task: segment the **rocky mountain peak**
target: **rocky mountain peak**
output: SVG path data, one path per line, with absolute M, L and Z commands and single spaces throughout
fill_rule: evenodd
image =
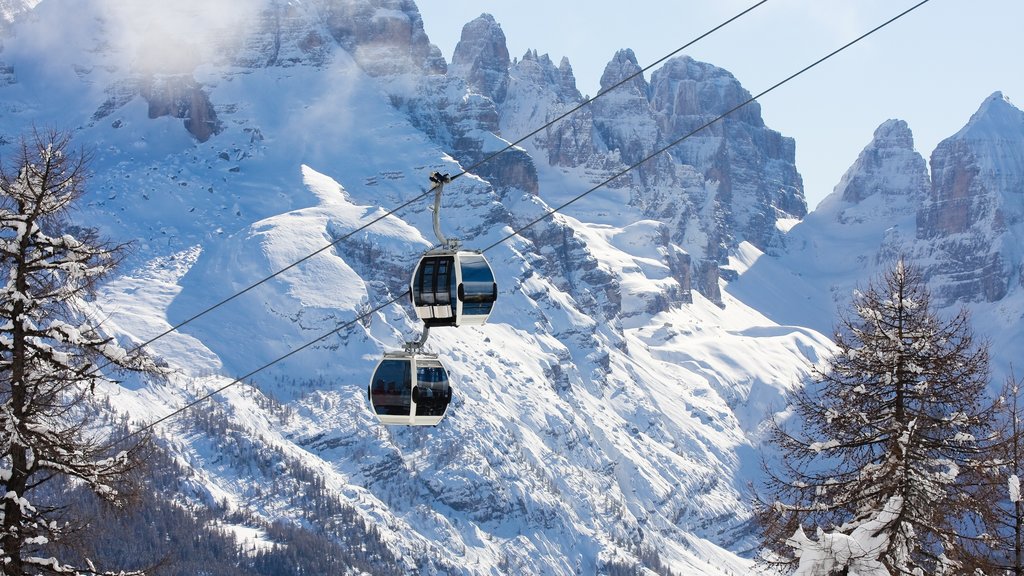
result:
M 657 110 L 667 117 L 712 117 L 722 114 L 748 100 L 751 95 L 730 72 L 708 63 L 697 61 L 688 56 L 681 56 L 670 60 L 652 75 L 651 86 L 651 99 Z M 759 128 L 764 126 L 759 103 L 751 102 L 730 116 L 731 121 L 740 121 Z
M 578 103 L 582 97 L 576 86 L 576 82 L 571 65 L 568 59 L 563 57 L 560 64 L 556 67 L 548 54 L 540 54 L 535 50 L 527 50 L 521 58 L 513 62 L 510 70 L 521 90 L 545 92 L 549 96 L 553 96 L 552 103 Z
M 964 127 L 951 138 L 958 139 L 999 139 L 1008 133 L 1024 134 L 1024 113 L 1012 104 L 1008 98 L 1003 95 L 1001 91 L 996 91 L 986 99 Z
M 874 131 L 872 144 L 874 148 L 913 150 L 914 146 L 913 135 L 906 121 L 897 119 L 889 119 L 884 122 Z
M 1024 240 L 1024 112 L 1012 105 L 999 91 L 985 100 L 966 125 L 953 136 L 941 142 L 931 156 L 932 184 L 929 196 L 917 212 L 917 239 L 927 242 L 934 263 L 926 271 L 939 287 L 938 296 L 945 301 L 994 301 L 1002 299 L 1014 284 L 1021 284 L 1019 247 Z
M 560 78 L 559 93 L 567 100 L 579 100 L 581 95 L 577 88 L 574 74 L 569 60 L 566 56 L 561 59 L 558 69 Z
M 500 26 L 490 14 L 483 14 L 463 27 L 462 34 L 453 54 L 449 74 L 464 79 L 468 87 L 478 93 L 489 97 L 496 102 L 504 101 L 508 89 L 510 60 L 505 36 Z
M 912 132 L 904 120 L 887 120 L 876 129 L 872 140 L 862 151 L 857 159 L 834 189 L 834 193 L 846 203 L 857 204 L 872 196 L 909 198 L 911 204 L 903 207 L 911 209 L 926 196 L 929 188 L 927 166 L 923 157 L 915 150 Z M 870 208 L 877 211 L 877 205 Z M 840 213 L 840 219 L 847 217 Z
M 639 73 L 641 69 L 634 53 L 631 49 L 624 49 L 618 51 L 606 66 L 600 81 L 601 93 L 606 91 L 632 75 Z M 616 90 L 635 95 L 643 95 L 645 99 L 648 86 L 642 75 L 638 75 L 632 79 L 629 86 L 619 86 Z

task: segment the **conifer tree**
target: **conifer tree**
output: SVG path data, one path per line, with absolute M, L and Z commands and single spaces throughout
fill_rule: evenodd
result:
M 89 399 L 98 383 L 109 381 L 105 373 L 112 368 L 155 373 L 163 372 L 149 356 L 128 353 L 103 331 L 100 320 L 89 314 L 85 303 L 94 293 L 98 282 L 117 265 L 124 247 L 102 242 L 92 230 L 73 227 L 68 220 L 69 212 L 84 191 L 87 154 L 71 151 L 69 133 L 36 131 L 21 139 L 11 162 L 0 165 L 0 496 L 0 567 L 4 574 L 96 573 L 94 566 L 71 567 L 49 554 L 76 523 L 63 516 L 57 484 L 84 486 L 101 499 L 116 504 L 125 496 L 119 489 L 139 463 L 136 456 L 143 440 L 135 437 L 131 445 L 112 450 L 109 430 L 93 420 L 94 409 Z
M 800 527 L 821 531 L 816 551 L 822 566 L 839 573 L 862 561 L 866 565 L 878 561 L 889 574 L 939 574 L 954 568 L 960 536 L 957 529 L 976 515 L 975 503 L 963 492 L 969 476 L 960 472 L 978 468 L 988 447 L 990 414 L 984 400 L 988 371 L 987 346 L 975 344 L 965 310 L 944 321 L 931 310 L 928 292 L 919 273 L 901 260 L 864 291 L 855 293 L 850 314 L 842 315 L 834 341 L 836 350 L 812 383 L 792 396 L 792 419 L 774 423 L 769 438 L 782 455 L 776 466 L 767 466 L 769 498 L 760 503 L 759 514 L 766 546 L 792 561 L 792 547 L 809 541 Z M 809 553 L 800 564 L 810 564 Z M 846 550 L 826 549 L 834 544 Z

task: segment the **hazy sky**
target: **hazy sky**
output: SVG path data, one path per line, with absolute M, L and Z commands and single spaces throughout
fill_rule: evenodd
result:
M 1024 0 L 931 0 L 920 8 L 804 75 L 769 94 L 760 102 L 767 125 L 797 140 L 797 167 L 803 176 L 809 205 L 812 209 L 832 189 L 884 120 L 894 117 L 908 121 L 918 150 L 927 160 L 938 142 L 960 130 L 986 97 L 999 89 L 1018 107 L 1024 107 Z M 491 13 L 503 28 L 512 58 L 519 57 L 530 48 L 549 55 L 555 63 L 568 56 L 581 93 L 596 95 L 604 67 L 618 49 L 631 48 L 643 68 L 750 6 L 757 0 L 654 0 L 563 2 L 544 0 L 417 0 L 427 33 L 449 61 L 464 24 L 483 13 Z M 918 0 L 770 0 L 747 15 L 683 52 L 731 71 L 750 93 L 758 93 L 912 5 Z

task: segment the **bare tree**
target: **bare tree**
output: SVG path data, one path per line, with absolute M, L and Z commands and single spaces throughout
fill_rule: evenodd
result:
M 978 514 L 974 501 L 964 495 L 968 476 L 960 473 L 981 466 L 990 442 L 990 412 L 984 396 L 989 373 L 987 346 L 974 344 L 965 310 L 945 321 L 930 310 L 929 295 L 918 272 L 901 260 L 863 293 L 855 293 L 851 315 L 843 315 L 835 338 L 836 352 L 812 384 L 793 394 L 791 420 L 774 424 L 769 438 L 782 454 L 777 466 L 767 466 L 769 497 L 758 504 L 765 544 L 782 558 L 794 559 L 784 542 L 804 539 L 800 526 L 832 532 L 825 537 L 856 549 L 863 562 L 878 562 L 891 574 L 938 574 L 954 565 L 962 534 L 959 529 Z M 855 561 L 848 556 L 820 563 L 841 571 Z M 827 556 L 819 541 L 817 553 Z
M 95 293 L 98 282 L 118 265 L 124 246 L 102 242 L 93 230 L 77 228 L 68 223 L 69 211 L 83 193 L 88 158 L 84 152 L 71 150 L 69 133 L 36 131 L 21 139 L 12 163 L 0 166 L 0 495 L 0 564 L 4 574 L 96 573 L 94 566 L 72 567 L 47 554 L 75 525 L 61 514 L 65 507 L 53 497 L 58 480 L 84 486 L 101 499 L 118 505 L 125 495 L 118 489 L 138 465 L 137 454 L 145 440 L 133 437 L 131 444 L 115 450 L 109 441 L 110 429 L 94 421 L 90 397 L 98 383 L 110 381 L 105 370 L 129 370 L 155 374 L 163 372 L 152 359 L 141 353 L 129 353 L 102 331 L 101 322 L 89 314 L 84 302 Z

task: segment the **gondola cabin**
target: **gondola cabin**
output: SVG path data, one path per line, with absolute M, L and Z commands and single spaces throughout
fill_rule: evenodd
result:
M 452 394 L 447 371 L 435 354 L 392 352 L 386 354 L 376 367 L 368 388 L 368 394 L 372 409 L 383 424 L 400 425 L 437 425 L 442 419 L 451 400 Z
M 485 257 L 480 252 L 459 250 L 455 251 L 442 249 L 428 252 L 422 257 L 414 273 L 410 288 L 411 297 L 417 315 L 427 327 L 483 325 L 490 314 L 497 296 L 497 287 L 493 273 Z

